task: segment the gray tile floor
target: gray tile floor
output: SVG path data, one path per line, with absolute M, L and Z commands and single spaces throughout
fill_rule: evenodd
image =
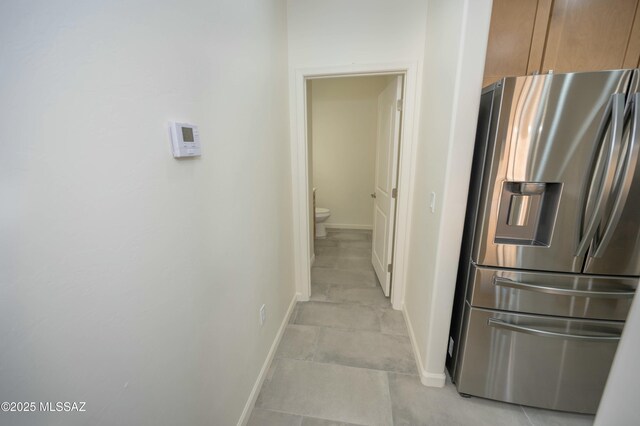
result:
M 312 284 L 311 301 L 297 304 L 251 415 L 248 426 L 427 425 L 471 425 L 574 426 L 592 424 L 594 417 L 529 408 L 478 398 L 461 398 L 449 380 L 443 389 L 425 387 L 420 383 L 413 353 L 402 313 L 392 309 L 389 300 L 384 296 L 371 265 L 371 233 L 367 231 L 344 231 L 330 230 L 326 239 L 316 240 L 316 260 L 311 272 Z

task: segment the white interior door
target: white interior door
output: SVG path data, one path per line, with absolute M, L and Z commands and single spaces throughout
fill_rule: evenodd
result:
M 402 90 L 402 76 L 396 76 L 389 79 L 387 86 L 378 97 L 378 125 L 375 176 L 374 206 L 373 221 L 372 262 L 385 295 L 389 297 L 390 291 L 391 275 L 390 266 L 392 262 L 392 250 L 395 215 L 395 200 L 394 190 L 397 184 L 398 149 L 399 145 Z

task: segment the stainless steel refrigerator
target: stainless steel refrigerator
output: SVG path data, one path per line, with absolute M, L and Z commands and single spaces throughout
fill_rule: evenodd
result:
M 595 413 L 640 276 L 640 170 L 638 159 L 640 132 L 640 70 L 614 71 L 510 77 L 484 89 L 482 93 L 466 217 L 446 366 L 460 393 L 538 407 L 586 413 Z

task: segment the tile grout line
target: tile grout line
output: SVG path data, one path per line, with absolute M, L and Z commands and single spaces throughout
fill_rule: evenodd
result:
M 416 378 L 420 378 L 416 371 L 416 373 L 412 374 L 404 372 L 400 372 L 394 371 L 377 369 L 373 368 L 357 366 L 348 365 L 336 363 L 319 361 L 315 360 L 308 360 L 296 358 L 281 357 L 277 359 L 283 360 L 294 361 L 330 366 L 338 366 L 343 367 L 382 373 L 387 373 L 400 374 Z
M 303 324 L 295 322 L 291 325 L 299 325 L 313 327 L 321 327 L 333 329 L 344 330 L 358 332 L 377 332 L 384 335 L 404 337 L 409 338 L 408 334 L 400 334 L 374 330 L 345 327 L 333 326 L 321 324 Z M 396 311 L 391 308 L 371 306 L 367 305 L 362 305 L 350 303 L 344 303 L 328 301 L 310 300 L 312 301 L 301 303 L 310 303 L 308 302 L 323 303 L 345 305 L 363 307 L 369 307 L 375 310 L 380 311 L 387 310 L 391 310 Z M 296 312 L 296 321 L 297 319 L 297 314 L 300 312 Z M 376 312 L 377 314 L 380 312 Z
M 308 417 L 301 414 L 290 412 L 278 409 L 269 408 L 255 407 L 262 410 L 274 412 L 284 414 L 301 417 Z
M 392 306 L 381 306 L 365 304 L 355 302 L 345 301 L 340 301 L 318 300 L 310 300 L 307 302 L 301 302 L 304 303 L 315 302 L 324 303 L 328 303 L 340 305 L 359 306 L 384 309 L 393 309 Z
M 312 266 L 312 269 L 332 270 L 359 272 L 369 272 L 374 273 L 373 267 L 372 265 L 371 269 L 362 267 L 353 267 L 339 268 L 322 266 L 318 266 L 314 264 L 314 266 Z M 316 255 L 316 259 L 321 258 L 325 258 L 321 255 Z M 335 256 L 326 256 L 329 257 L 337 257 Z
M 323 328 L 325 327 L 319 326 L 318 327 L 318 331 L 315 339 L 313 351 L 312 360 L 310 361 L 315 362 L 316 357 L 318 349 L 319 339 L 320 341 L 320 336 L 323 332 Z
M 385 309 L 392 309 L 392 305 L 388 306 L 372 304 L 363 303 L 355 302 L 335 301 L 333 300 L 321 300 L 315 299 L 317 300 L 311 300 L 309 301 L 316 302 L 326 303 L 345 304 L 359 306 L 363 306 L 367 307 Z M 329 286 L 333 286 L 335 285 L 331 285 Z
M 371 280 L 372 282 L 369 284 L 356 285 L 352 284 L 342 284 L 338 282 L 328 281 L 314 281 L 312 278 L 312 284 L 328 284 L 349 287 L 375 288 L 379 286 L 379 284 L 375 282 L 374 283 L 372 278 Z M 331 271 L 335 271 L 352 272 L 351 270 L 325 269 L 327 268 L 324 269 Z
M 291 325 L 312 327 L 333 329 L 340 330 L 356 332 L 363 332 L 378 333 L 387 336 L 401 337 L 409 339 L 409 336 L 405 334 L 397 334 L 379 331 L 378 330 L 362 329 L 333 326 L 314 324 L 302 324 L 297 323 L 293 324 L 288 324 Z
M 522 405 L 519 405 L 520 408 L 524 414 L 527 420 L 531 426 L 535 426 L 534 422 L 531 419 Z
M 322 417 L 310 416 L 302 414 L 290 412 L 282 410 L 275 409 L 269 408 L 257 408 L 261 410 L 267 411 L 299 417 L 301 418 L 301 424 L 305 418 L 312 419 L 317 419 L 332 422 L 348 423 L 349 425 L 358 426 L 367 426 L 365 425 L 361 425 L 352 423 L 344 422 L 341 420 L 337 420 L 329 419 Z
M 392 426 L 393 425 L 395 424 L 393 413 L 393 406 L 391 394 L 390 375 L 391 372 L 387 371 L 386 373 L 387 385 L 386 390 L 387 388 L 387 392 L 389 407 L 389 411 L 391 415 Z

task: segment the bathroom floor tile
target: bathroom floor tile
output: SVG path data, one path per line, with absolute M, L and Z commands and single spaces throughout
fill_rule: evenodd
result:
M 335 269 L 339 258 L 335 257 L 325 256 L 319 256 L 317 254 L 315 260 L 313 264 L 313 268 L 326 268 Z
M 371 261 L 371 248 L 367 248 L 349 247 L 337 246 L 339 247 L 316 247 L 315 250 L 316 256 L 340 257 L 343 258 L 365 258 Z
M 338 247 L 341 241 L 325 238 L 322 239 L 315 239 L 314 242 L 314 248 L 323 247 Z
M 368 240 L 357 240 L 353 241 L 347 240 L 331 240 L 337 242 L 337 246 L 341 248 L 350 248 L 369 249 L 369 255 L 371 255 L 372 245 L 372 241 Z
M 327 228 L 327 239 L 342 241 L 372 241 L 372 231 L 358 230 L 338 230 L 330 228 Z
M 358 270 L 370 271 L 374 272 L 370 257 L 357 257 L 347 258 L 336 256 L 316 256 L 316 259 L 314 263 L 314 267 L 331 268 L 335 269 Z
M 371 257 L 356 257 L 350 258 L 338 257 L 338 259 L 335 263 L 335 268 L 337 269 L 358 270 L 371 271 L 375 273 L 371 260 Z

